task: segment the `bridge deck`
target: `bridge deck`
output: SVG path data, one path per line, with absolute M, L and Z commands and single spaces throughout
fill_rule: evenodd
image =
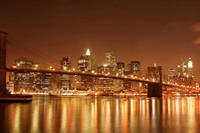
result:
M 160 83 L 158 82 L 154 82 L 152 81 L 139 78 L 127 76 L 120 76 L 104 74 L 94 73 L 83 72 L 77 71 L 70 71 L 58 70 L 54 70 L 38 69 L 22 69 L 10 68 L 6 68 L 6 70 L 2 70 L 2 68 L 0 71 L 12 72 L 25 73 L 31 72 L 38 73 L 46 73 L 59 74 L 74 75 L 83 76 L 87 76 L 101 78 L 108 78 L 121 80 L 125 80 L 137 82 L 145 83 L 149 84 L 147 83 Z M 165 86 L 170 87 L 187 88 L 187 87 L 178 85 L 165 83 L 163 81 L 162 85 Z

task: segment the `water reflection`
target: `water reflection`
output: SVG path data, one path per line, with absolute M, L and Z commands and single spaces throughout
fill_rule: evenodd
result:
M 200 125 L 200 99 L 197 97 L 170 97 L 168 98 L 164 97 L 161 99 L 141 97 L 120 98 L 118 97 L 34 97 L 33 102 L 28 104 L 21 104 L 17 103 L 13 104 L 0 103 L 0 117 L 1 119 L 0 128 L 2 132 L 8 132 L 13 133 L 26 132 L 37 133 L 41 132 L 56 133 L 61 133 L 65 132 L 74 133 L 80 132 L 95 133 L 124 132 L 122 133 L 135 132 L 186 132 L 193 133 L 198 132 L 198 128 Z

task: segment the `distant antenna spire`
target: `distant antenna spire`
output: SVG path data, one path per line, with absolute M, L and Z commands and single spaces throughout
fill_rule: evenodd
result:
M 86 55 L 88 56 L 92 55 L 91 54 L 89 47 L 86 51 Z
M 188 68 L 193 68 L 193 63 L 191 58 L 189 58 L 188 64 Z

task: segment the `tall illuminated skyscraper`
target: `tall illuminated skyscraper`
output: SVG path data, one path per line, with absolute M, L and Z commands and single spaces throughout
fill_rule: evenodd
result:
M 172 68 L 171 67 L 168 71 L 168 80 L 170 81 L 174 81 L 174 80 L 176 76 L 176 70 Z
M 191 69 L 193 68 L 193 63 L 191 58 L 189 58 L 188 63 L 188 68 Z
M 84 55 L 91 56 L 91 53 L 89 47 L 86 51 L 86 54 Z
M 192 78 L 193 76 L 193 62 L 191 58 L 190 58 L 187 60 L 182 61 L 180 65 L 177 66 L 178 77 Z
M 189 58 L 187 64 L 187 69 L 188 67 L 187 72 L 187 76 L 190 78 L 194 77 L 193 76 L 193 63 L 191 58 Z
M 180 65 L 177 66 L 177 73 L 176 78 L 177 76 L 177 80 L 176 82 L 180 84 L 191 85 L 192 85 L 194 80 L 193 69 L 193 62 L 191 58 L 186 59 L 188 60 L 183 60 Z
M 62 91 L 71 89 L 71 76 L 70 75 L 62 74 L 61 73 L 59 83 L 59 87 L 61 90 Z M 71 67 L 71 61 L 69 57 L 63 57 L 60 63 L 62 71 L 63 70 L 69 70 Z
M 78 62 L 78 69 L 82 71 L 87 71 L 92 72 L 90 71 L 95 70 L 96 66 L 96 62 L 94 53 L 91 52 L 90 49 L 86 49 L 86 52 L 82 55 L 79 57 Z M 79 82 L 80 84 L 79 89 L 85 89 L 83 90 L 93 89 L 94 87 L 94 82 L 95 82 L 94 78 L 93 78 L 89 76 L 81 76 Z
M 107 64 L 107 66 L 113 67 L 115 69 L 117 65 L 117 60 L 116 56 L 115 56 L 111 53 L 106 53 L 105 58 L 106 56 L 105 64 Z
M 81 55 L 78 60 L 78 66 L 79 70 L 84 71 L 90 71 L 94 69 L 95 69 L 96 63 L 94 54 L 91 53 L 90 49 L 87 49 L 85 54 Z
M 117 62 L 117 70 L 118 74 L 124 74 L 125 70 L 125 63 L 123 62 Z

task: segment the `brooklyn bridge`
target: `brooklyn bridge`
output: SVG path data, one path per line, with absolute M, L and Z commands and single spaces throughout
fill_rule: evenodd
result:
M 17 73 L 38 73 L 51 74 L 68 75 L 84 76 L 96 78 L 102 78 L 119 80 L 124 81 L 136 82 L 144 84 L 148 85 L 147 86 L 147 96 L 150 97 L 162 97 L 163 89 L 164 88 L 168 87 L 173 88 L 191 88 L 192 90 L 192 87 L 188 86 L 180 85 L 176 83 L 172 83 L 164 81 L 162 78 L 163 77 L 162 72 L 162 68 L 161 66 L 157 67 L 159 68 L 159 72 L 158 79 L 156 80 L 151 80 L 146 77 L 142 77 L 130 75 L 122 75 L 106 73 L 99 73 L 95 71 L 85 72 L 86 71 L 74 70 L 60 70 L 52 69 L 54 70 L 44 69 L 37 69 L 17 68 L 13 68 L 7 67 L 6 60 L 7 50 L 6 52 L 7 38 L 7 33 L 3 32 L 0 32 L 0 78 L 0 94 L 3 95 L 7 93 L 8 93 L 6 88 L 6 73 L 12 73 L 10 72 Z

